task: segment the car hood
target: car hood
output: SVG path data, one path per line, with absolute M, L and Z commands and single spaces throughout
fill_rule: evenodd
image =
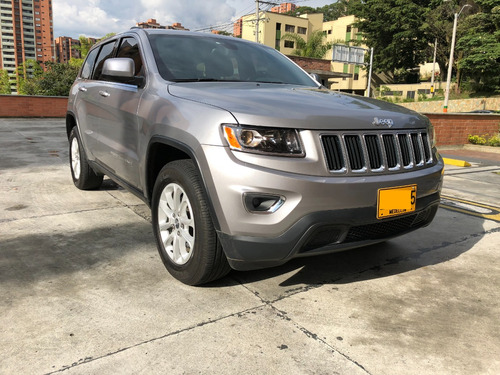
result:
M 359 129 L 374 129 L 387 127 L 388 119 L 392 120 L 392 128 L 411 128 L 422 127 L 427 124 L 427 118 L 403 107 L 382 101 L 330 91 L 325 89 L 306 88 L 299 86 L 278 84 L 226 82 L 197 82 L 195 83 L 178 83 L 169 85 L 168 89 L 170 94 L 177 97 L 194 101 L 221 108 L 230 112 L 240 124 L 263 126 L 285 127 L 289 128 L 325 130 L 330 129 L 340 130 Z

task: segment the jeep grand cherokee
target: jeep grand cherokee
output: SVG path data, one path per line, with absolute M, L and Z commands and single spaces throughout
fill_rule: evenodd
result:
M 375 243 L 428 225 L 434 217 L 439 203 L 442 181 L 443 163 L 433 144 L 433 129 L 427 118 L 401 107 L 372 99 L 329 91 L 316 82 L 311 76 L 275 49 L 235 38 L 179 31 L 133 29 L 96 44 L 89 52 L 70 93 L 67 116 L 67 131 L 70 147 L 70 165 L 74 184 L 81 189 L 98 189 L 105 175 L 140 197 L 151 207 L 153 227 L 159 253 L 168 271 L 179 280 L 192 286 L 223 277 L 230 269 L 247 270 L 280 265 L 292 258 L 343 250 Z

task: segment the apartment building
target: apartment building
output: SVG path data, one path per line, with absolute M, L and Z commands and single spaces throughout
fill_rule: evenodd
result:
M 313 31 L 322 29 L 323 19 L 323 14 L 306 14 L 296 17 L 283 14 L 266 11 L 261 11 L 259 14 L 259 36 L 257 40 L 256 35 L 256 29 L 255 25 L 256 17 L 255 13 L 244 16 L 241 20 L 242 29 L 241 36 L 243 39 L 255 41 L 275 48 L 285 54 L 291 54 L 296 47 L 295 42 L 290 40 L 281 40 L 282 36 L 286 33 L 297 34 L 307 41 Z
M 158 23 L 156 19 L 149 19 L 145 22 L 140 22 L 136 24 L 136 26 L 142 28 L 163 29 L 180 30 L 184 30 L 188 31 L 189 29 L 184 28 L 181 23 L 175 23 L 170 26 L 165 26 Z
M 16 68 L 27 60 L 31 59 L 39 62 L 42 64 L 47 61 L 54 61 L 55 57 L 53 30 L 52 0 L 0 0 L 0 69 L 6 70 L 11 76 L 16 74 Z M 15 79 L 11 84 L 15 89 Z
M 59 63 L 68 63 L 71 58 L 82 58 L 80 48 L 81 45 L 79 40 L 64 36 L 60 36 L 55 39 L 55 43 L 56 61 Z
M 323 31 L 326 35 L 326 41 L 336 44 L 340 44 L 359 47 L 365 49 L 368 54 L 368 47 L 362 43 L 362 36 L 354 26 L 356 19 L 354 15 L 342 17 L 336 20 L 322 23 Z M 360 95 L 364 95 L 367 88 L 368 72 L 363 65 L 350 64 L 341 62 L 332 61 L 332 71 L 342 72 L 348 74 L 350 78 L 335 79 L 330 81 L 330 89 L 345 92 L 352 93 Z M 326 58 L 332 58 L 331 54 Z
M 270 9 L 271 12 L 280 13 L 284 13 L 288 12 L 293 11 L 295 10 L 297 6 L 293 3 L 282 3 Z
M 233 36 L 237 37 L 241 37 L 242 36 L 243 24 L 243 19 L 241 16 L 233 25 Z
M 286 55 L 292 55 L 296 47 L 296 42 L 292 40 L 281 40 L 282 36 L 287 33 L 300 35 L 306 42 L 313 31 L 322 30 L 326 36 L 325 41 L 346 44 L 360 41 L 361 36 L 353 26 L 355 21 L 354 16 L 342 17 L 335 21 L 323 22 L 323 14 L 305 14 L 295 17 L 280 13 L 262 11 L 259 15 L 259 35 L 258 42 L 275 48 Z M 332 61 L 332 51 L 328 51 L 323 58 L 323 63 L 316 61 L 313 65 L 318 65 L 322 68 L 313 68 L 311 64 L 306 64 L 304 59 L 293 59 L 308 72 L 318 74 L 323 85 L 334 90 L 364 95 L 366 89 L 367 79 L 365 70 L 359 65 L 344 64 Z M 234 29 L 241 30 L 241 38 L 256 41 L 255 14 L 249 14 L 236 21 Z

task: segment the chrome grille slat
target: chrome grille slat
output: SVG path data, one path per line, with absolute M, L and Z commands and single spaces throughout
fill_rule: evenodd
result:
M 329 136 L 324 139 L 323 142 L 324 147 L 329 170 L 341 171 L 345 169 L 344 159 L 340 140 L 338 136 Z
M 320 135 L 328 170 L 333 173 L 373 173 L 407 171 L 422 167 L 433 162 L 431 148 L 428 135 L 425 130 L 396 130 L 392 132 L 386 131 L 382 133 L 366 131 L 342 132 L 334 132 Z
M 365 141 L 367 148 L 369 159 L 370 167 L 373 171 L 373 169 L 378 169 L 382 167 L 383 155 L 382 156 L 378 135 L 365 135 Z
M 345 141 L 348 155 L 350 168 L 354 171 L 362 170 L 365 166 L 364 155 L 361 143 L 361 138 L 357 135 L 346 135 L 344 139 Z
M 386 154 L 387 161 L 387 165 L 390 169 L 398 167 L 398 154 L 396 145 L 394 137 L 394 135 L 390 134 L 386 134 L 382 135 L 384 145 L 384 149 Z
M 398 138 L 402 159 L 402 165 L 405 167 L 409 167 L 411 166 L 411 162 L 410 145 L 408 139 L 408 134 L 398 134 Z

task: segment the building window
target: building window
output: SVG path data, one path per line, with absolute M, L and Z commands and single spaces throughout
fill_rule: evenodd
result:
M 285 32 L 290 33 L 295 33 L 295 26 L 291 25 L 287 25 L 286 23 L 285 28 Z
M 306 34 L 307 32 L 307 28 L 301 27 L 297 27 L 297 33 L 300 34 Z
M 426 94 L 430 94 L 430 92 L 431 94 L 430 89 L 418 89 L 418 94 L 421 95 Z
M 294 48 L 294 42 L 289 40 L 285 40 L 284 43 L 284 47 L 287 48 Z

